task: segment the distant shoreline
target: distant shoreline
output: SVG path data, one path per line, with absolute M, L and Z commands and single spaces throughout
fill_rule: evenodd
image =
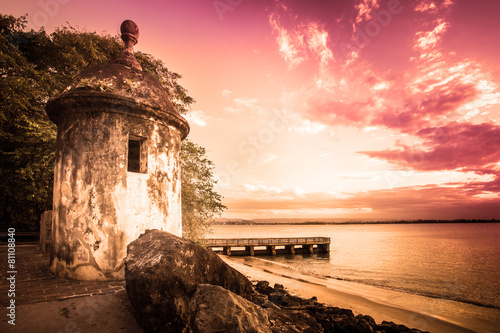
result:
M 404 220 L 398 221 L 351 221 L 337 222 L 317 221 L 313 221 L 293 222 L 284 220 L 283 222 L 273 222 L 269 221 L 263 222 L 260 221 L 246 220 L 212 221 L 211 225 L 361 225 L 396 224 L 422 224 L 457 223 L 500 223 L 500 220 L 494 220 L 496 219 L 488 220 L 467 219 L 449 220 L 420 220 L 408 221 Z

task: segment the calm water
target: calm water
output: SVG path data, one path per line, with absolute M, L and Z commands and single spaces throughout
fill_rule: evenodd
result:
M 485 308 L 500 309 L 500 224 L 425 224 L 297 226 L 284 225 L 254 226 L 215 226 L 211 237 L 218 238 L 275 237 L 330 237 L 332 241 L 330 255 L 324 254 L 266 257 L 266 259 L 285 264 L 301 271 L 317 274 L 337 279 L 352 281 L 384 288 L 436 298 L 448 299 Z

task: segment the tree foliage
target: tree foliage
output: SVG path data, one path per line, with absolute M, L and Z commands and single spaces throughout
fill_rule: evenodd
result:
M 211 219 L 222 212 L 225 206 L 220 203 L 222 198 L 213 188 L 214 183 L 213 178 L 213 162 L 206 157 L 206 149 L 188 140 L 185 140 L 182 144 L 181 154 L 182 172 L 182 203 L 183 225 L 183 233 L 185 237 L 196 240 L 201 238 L 208 233 Z
M 60 28 L 49 35 L 43 29 L 26 31 L 26 18 L 0 14 L 0 178 L 0 220 L 4 227 L 15 227 L 20 230 L 37 230 L 39 217 L 43 211 L 51 209 L 54 155 L 56 135 L 56 127 L 48 118 L 45 112 L 45 105 L 49 98 L 56 96 L 68 85 L 73 77 L 87 67 L 113 61 L 121 53 L 123 46 L 118 36 L 102 36 L 93 32 L 79 31 L 71 27 Z M 213 163 L 206 158 L 204 148 L 186 140 L 182 146 L 182 186 L 183 220 L 187 236 L 200 237 L 206 229 L 208 220 L 222 211 L 221 197 L 212 189 L 215 182 L 212 178 Z M 187 113 L 194 100 L 178 82 L 181 76 L 168 70 L 160 60 L 141 52 L 136 52 L 136 56 L 143 69 L 156 77 L 165 88 L 169 90 L 180 113 Z

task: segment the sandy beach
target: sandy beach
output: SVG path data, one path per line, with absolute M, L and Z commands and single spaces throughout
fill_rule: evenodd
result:
M 260 259 L 244 257 L 234 257 L 220 256 L 224 261 L 247 276 L 253 281 L 264 280 L 268 281 L 272 284 L 277 283 L 282 284 L 292 293 L 304 298 L 317 297 L 319 302 L 342 308 L 350 309 L 356 314 L 370 315 L 378 322 L 385 320 L 405 325 L 411 328 L 415 328 L 432 332 L 497 332 L 497 327 L 493 321 L 489 322 L 483 318 L 468 317 L 467 313 L 463 311 L 464 304 L 457 304 L 453 301 L 430 299 L 425 297 L 368 286 L 355 283 L 324 278 L 291 270 L 285 266 Z M 456 318 L 456 312 L 463 312 L 461 318 Z

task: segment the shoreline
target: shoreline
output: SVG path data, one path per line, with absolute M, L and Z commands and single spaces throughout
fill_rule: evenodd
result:
M 329 305 L 352 310 L 356 314 L 368 315 L 374 318 L 376 322 L 390 321 L 410 327 L 434 333 L 445 332 L 494 332 L 498 326 L 492 321 L 488 322 L 483 319 L 465 315 L 461 318 L 456 318 L 456 312 L 469 305 L 447 300 L 433 299 L 422 296 L 384 289 L 352 282 L 336 280 L 296 271 L 283 265 L 252 257 L 231 257 L 220 255 L 220 258 L 254 282 L 261 280 L 267 281 L 272 285 L 276 283 L 284 285 L 290 293 L 305 298 L 317 297 L 319 302 Z

